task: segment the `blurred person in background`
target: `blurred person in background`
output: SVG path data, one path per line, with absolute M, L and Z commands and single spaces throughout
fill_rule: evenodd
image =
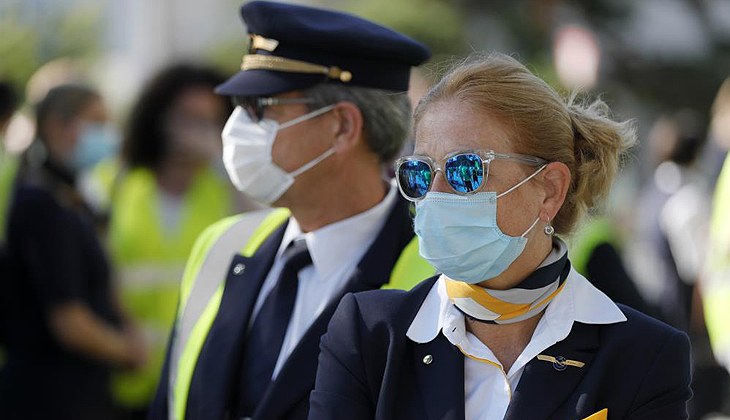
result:
M 656 121 L 648 136 L 648 159 L 655 169 L 653 177 L 640 193 L 636 221 L 636 231 L 645 255 L 644 259 L 661 291 L 658 305 L 661 319 L 686 332 L 690 332 L 693 288 L 702 266 L 706 247 L 707 224 L 711 196 L 704 178 L 694 165 L 706 139 L 704 125 L 699 116 L 690 110 L 682 110 L 670 115 L 663 116 Z
M 693 345 L 693 376 L 692 387 L 695 394 L 689 405 L 690 419 L 700 419 L 711 412 L 720 410 L 728 395 L 729 376 L 726 370 L 717 364 L 710 348 L 707 329 L 702 316 L 702 301 L 696 289 L 697 281 L 701 275 L 706 259 L 711 200 L 711 189 L 701 168 L 696 164 L 706 142 L 705 125 L 700 116 L 692 111 L 686 109 L 658 118 L 648 135 L 649 158 L 655 168 L 654 175 L 642 192 L 638 205 L 636 229 L 647 268 L 652 272 L 660 291 L 657 317 L 688 333 Z
M 713 198 L 707 252 L 704 270 L 699 283 L 699 290 L 703 307 L 703 318 L 708 331 L 713 353 L 716 360 L 730 371 L 730 155 L 727 155 L 716 185 Z M 723 83 L 713 105 L 711 127 L 713 140 L 730 146 L 730 78 Z M 722 384 L 717 385 L 724 397 L 724 412 L 730 415 L 730 388 L 727 380 Z
M 149 359 L 141 369 L 118 373 L 113 380 L 113 394 L 125 418 L 144 418 L 156 390 L 178 298 L 179 283 L 188 256 L 198 235 L 209 225 L 246 207 L 246 202 L 237 199 L 221 165 L 222 144 L 220 133 L 232 107 L 227 99 L 213 93 L 213 88 L 225 79 L 211 68 L 184 64 L 164 68 L 147 83 L 131 111 L 126 132 L 121 160 L 106 162 L 98 166 L 92 175 L 107 195 L 110 215 L 108 232 L 110 253 L 114 261 L 123 308 L 141 329 L 149 352 Z
M 122 318 L 112 290 L 110 267 L 97 234 L 97 220 L 76 187 L 76 175 L 109 153 L 113 140 L 104 136 L 108 115 L 100 94 L 81 85 L 63 85 L 50 90 L 36 109 L 37 139 L 22 157 L 9 212 L 7 236 L 9 275 L 3 277 L 2 290 L 8 301 L 7 316 L 0 320 L 6 327 L 8 359 L 0 378 L 0 417 L 5 420 L 35 418 L 74 419 L 102 419 L 110 416 L 109 380 L 111 367 L 133 368 L 144 363 L 145 355 L 142 340 Z

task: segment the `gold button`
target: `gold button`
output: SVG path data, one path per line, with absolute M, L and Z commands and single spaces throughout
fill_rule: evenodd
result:
M 423 360 L 422 360 L 424 364 L 429 365 L 433 362 L 433 356 L 429 354 L 429 355 L 424 356 Z

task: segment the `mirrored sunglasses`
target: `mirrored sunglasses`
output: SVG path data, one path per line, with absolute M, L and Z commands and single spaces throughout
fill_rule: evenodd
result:
M 528 164 L 534 166 L 540 166 L 546 164 L 546 160 L 536 157 L 527 155 L 498 153 L 492 150 L 483 150 L 479 151 L 470 151 L 456 152 L 449 155 L 443 160 L 443 165 L 439 166 L 429 156 L 408 156 L 400 158 L 396 163 L 396 179 L 400 190 L 404 197 L 411 201 L 422 200 L 431 187 L 437 171 L 441 171 L 451 189 L 457 194 L 468 195 L 476 192 L 488 181 L 490 162 L 494 160 L 505 160 Z

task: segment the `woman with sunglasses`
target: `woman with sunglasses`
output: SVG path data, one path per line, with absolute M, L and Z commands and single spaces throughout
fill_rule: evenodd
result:
M 571 268 L 564 238 L 570 234 L 584 212 L 606 194 L 617 171 L 620 153 L 634 144 L 634 134 L 630 123 L 610 120 L 606 104 L 598 100 L 586 106 L 563 100 L 554 90 L 511 57 L 499 54 L 471 59 L 453 69 L 421 101 L 415 113 L 415 154 L 398 161 L 396 174 L 402 195 L 415 203 L 415 227 L 422 256 L 443 273 L 425 281 L 411 291 L 373 291 L 344 297 L 322 341 L 316 387 L 311 396 L 310 419 L 546 420 L 579 419 L 687 419 L 686 402 L 690 398 L 689 341 L 684 334 L 630 308 L 613 302 Z

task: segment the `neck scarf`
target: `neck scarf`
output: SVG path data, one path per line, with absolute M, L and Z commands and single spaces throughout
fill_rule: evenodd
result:
M 555 238 L 553 251 L 537 270 L 513 288 L 505 290 L 493 290 L 474 284 L 446 279 L 446 291 L 455 307 L 469 317 L 482 322 L 497 324 L 506 324 L 519 322 L 534 317 L 543 311 L 551 301 L 563 288 L 571 267 L 567 255 L 567 246 L 559 239 Z

